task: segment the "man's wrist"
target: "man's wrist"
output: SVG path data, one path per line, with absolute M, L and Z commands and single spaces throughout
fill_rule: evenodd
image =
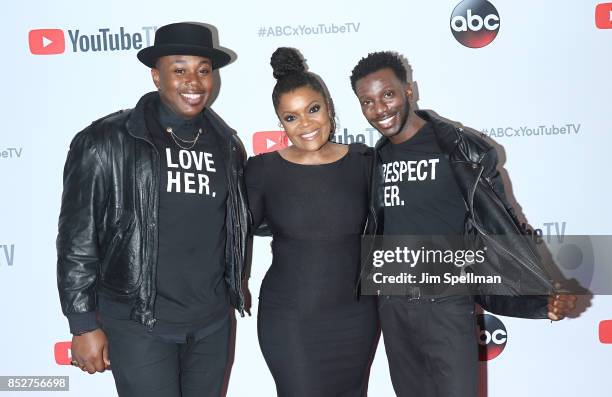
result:
M 100 324 L 98 323 L 97 316 L 97 312 L 87 312 L 83 313 L 75 313 L 67 315 L 68 321 L 69 321 L 70 331 L 75 336 L 84 334 L 84 333 L 93 331 L 94 330 L 100 328 Z
M 96 328 L 88 330 L 77 331 L 79 332 L 77 333 L 73 333 L 73 336 L 81 336 L 87 333 L 92 332 L 100 328 L 98 327 L 96 327 Z

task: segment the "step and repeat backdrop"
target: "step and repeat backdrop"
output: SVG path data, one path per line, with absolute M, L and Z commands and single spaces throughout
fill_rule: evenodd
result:
M 152 44 L 156 27 L 179 21 L 205 22 L 218 28 L 220 45 L 234 51 L 238 58 L 219 73 L 220 92 L 212 107 L 239 133 L 249 155 L 281 148 L 288 144 L 279 128 L 270 97 L 274 81 L 269 64 L 270 55 L 279 45 L 299 48 L 312 71 L 321 76 L 332 94 L 339 118 L 336 141 L 374 144 L 379 135 L 364 120 L 348 79 L 351 71 L 360 58 L 375 50 L 394 50 L 404 55 L 411 67 L 419 98 L 418 106 L 486 134 L 498 148 L 507 188 L 518 212 L 534 228 L 554 235 L 612 235 L 610 156 L 612 133 L 610 118 L 612 87 L 612 4 L 587 1 L 440 0 L 436 1 L 248 1 L 121 2 L 33 1 L 14 2 L 3 10 L 2 121 L 0 135 L 0 376 L 69 376 L 69 396 L 116 396 L 111 373 L 88 375 L 69 365 L 71 335 L 60 309 L 55 277 L 56 255 L 55 248 L 63 166 L 71 138 L 92 121 L 116 110 L 133 107 L 142 94 L 155 89 L 148 69 L 136 59 L 137 50 Z M 479 314 L 476 341 L 481 346 L 481 396 L 608 396 L 612 387 L 609 371 L 612 358 L 612 298 L 604 295 L 581 298 L 579 314 L 557 323 Z M 258 346 L 256 328 L 256 301 L 262 279 L 271 262 L 269 238 L 255 241 L 250 289 L 253 295 L 254 316 L 238 319 L 235 358 L 228 396 L 275 396 L 274 383 Z M 382 339 L 371 370 L 369 396 L 393 396 Z M 597 258 L 604 266 L 609 258 Z

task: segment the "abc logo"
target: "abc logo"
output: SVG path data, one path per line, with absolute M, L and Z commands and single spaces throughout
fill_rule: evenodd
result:
M 499 15 L 496 9 L 490 2 L 483 0 L 464 0 L 454 8 L 450 23 L 452 32 L 457 41 L 463 45 L 470 48 L 480 48 L 489 44 L 494 40 L 498 33 L 500 25 L 500 20 Z
M 477 335 L 479 347 L 479 361 L 486 361 L 494 359 L 502 353 L 507 343 L 508 335 L 504 324 L 495 316 L 487 314 L 482 314 L 477 316 Z

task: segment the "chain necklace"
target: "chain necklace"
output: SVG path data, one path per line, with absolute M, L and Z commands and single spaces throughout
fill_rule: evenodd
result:
M 199 128 L 197 134 L 194 139 L 188 140 L 183 139 L 176 135 L 171 127 L 167 127 L 166 130 L 170 135 L 177 146 L 184 150 L 188 150 L 193 148 L 196 144 L 198 140 L 202 133 L 202 130 L 203 129 Z M 191 145 L 186 147 L 185 147 L 180 144 L 179 141 L 183 142 L 184 144 Z

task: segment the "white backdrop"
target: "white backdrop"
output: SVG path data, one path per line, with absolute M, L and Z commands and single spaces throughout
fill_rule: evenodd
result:
M 352 135 L 369 133 L 347 79 L 354 64 L 371 50 L 395 50 L 405 55 L 412 65 L 420 96 L 419 105 L 478 130 L 553 128 L 573 124 L 579 131 L 561 135 L 529 135 L 492 137 L 505 151 L 503 166 L 510 177 L 513 195 L 530 224 L 541 229 L 549 222 L 566 225 L 565 234 L 611 234 L 612 220 L 609 204 L 612 200 L 608 158 L 612 140 L 610 118 L 612 83 L 610 76 L 612 31 L 595 28 L 595 1 L 543 0 L 537 2 L 494 0 L 502 24 L 496 39 L 483 49 L 470 49 L 456 42 L 449 27 L 451 13 L 460 0 L 416 1 L 313 1 L 303 2 L 239 1 L 129 2 L 115 0 L 95 3 L 72 1 L 23 1 L 4 6 L 2 19 L 3 59 L 0 63 L 3 90 L 0 138 L 0 314 L 0 375 L 69 375 L 71 391 L 61 395 L 116 396 L 111 373 L 87 375 L 69 366 L 56 364 L 54 344 L 71 340 L 66 320 L 61 314 L 55 280 L 55 247 L 63 165 L 71 137 L 93 120 L 118 109 L 132 107 L 143 93 L 154 89 L 148 69 L 137 61 L 135 50 L 74 53 L 70 34 L 93 35 L 104 29 L 134 33 L 176 21 L 200 21 L 217 26 L 221 45 L 238 53 L 237 61 L 221 70 L 222 89 L 213 107 L 238 132 L 251 156 L 253 132 L 278 129 L 270 97 L 274 82 L 268 58 L 279 45 L 300 48 L 312 70 L 324 79 L 334 99 L 342 128 Z M 612 345 L 599 343 L 598 326 L 601 320 L 612 319 L 612 298 L 598 295 L 581 316 L 558 323 L 501 318 L 507 330 L 506 348 L 500 356 L 485 363 L 488 396 L 608 396 L 612 383 L 609 373 Z M 273 396 L 275 388 L 256 340 L 256 300 L 261 280 L 271 261 L 268 239 L 256 240 L 251 289 L 254 299 L 254 317 L 238 319 L 236 354 L 228 396 Z M 60 28 L 65 34 L 65 52 L 55 55 L 35 55 L 30 52 L 27 36 L 32 29 Z M 370 396 L 393 396 L 382 342 L 371 370 Z M 350 33 L 306 34 L 274 35 L 276 26 L 291 28 L 352 25 Z

